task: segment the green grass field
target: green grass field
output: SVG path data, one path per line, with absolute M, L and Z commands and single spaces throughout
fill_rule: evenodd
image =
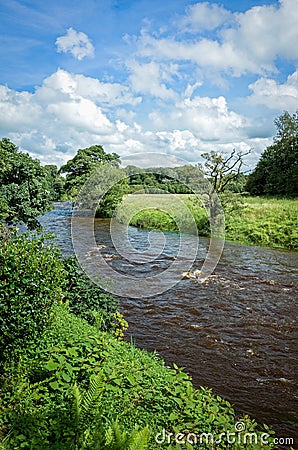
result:
M 259 197 L 244 197 L 234 194 L 222 197 L 222 203 L 225 215 L 226 239 L 242 243 L 280 248 L 298 249 L 298 232 L 297 228 L 298 208 L 298 198 L 290 199 L 282 199 Z M 122 222 L 142 228 L 169 231 L 175 231 L 182 230 L 186 232 L 191 232 L 193 219 L 195 220 L 199 234 L 207 237 L 210 232 L 208 214 L 206 210 L 197 199 L 195 195 L 132 194 L 125 197 L 117 214 L 117 219 Z
M 298 231 L 297 227 L 298 209 L 298 199 L 282 199 L 255 197 L 244 198 L 243 208 L 240 214 L 234 214 L 226 215 L 226 221 L 227 239 L 251 244 L 293 249 L 298 248 Z

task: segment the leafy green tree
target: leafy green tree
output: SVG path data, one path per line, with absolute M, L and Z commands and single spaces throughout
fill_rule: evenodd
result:
M 50 194 L 52 202 L 53 201 L 60 201 L 65 191 L 64 184 L 65 186 L 65 178 L 64 178 L 58 173 L 58 169 L 56 165 L 45 165 L 44 168 L 46 170 L 47 174 L 47 178 L 49 186 Z
M 274 121 L 277 129 L 277 133 L 273 144 L 265 149 L 254 171 L 249 175 L 245 189 L 253 195 L 298 195 L 298 110 L 292 116 L 286 111 Z
M 16 146 L 8 138 L 3 138 L 0 142 L 0 219 L 4 219 L 9 223 L 26 223 L 30 229 L 37 227 L 39 224 L 37 217 L 51 207 L 51 199 L 46 170 L 41 165 L 39 161 L 32 158 L 27 154 L 20 152 Z
M 123 179 L 111 187 L 107 193 L 100 199 L 99 205 L 96 211 L 96 217 L 101 217 L 103 218 L 112 217 L 116 207 L 118 206 L 122 199 L 124 195 L 125 195 L 129 192 L 128 179 Z
M 129 177 L 129 184 L 131 188 L 131 192 L 134 192 L 138 190 L 143 190 L 147 193 L 158 193 L 162 191 L 173 193 L 190 193 L 189 184 L 195 184 L 197 189 L 198 182 L 200 185 L 203 179 L 200 175 L 200 171 L 195 167 L 191 165 L 182 166 L 173 168 L 165 167 L 151 168 L 141 169 L 134 166 L 128 166 L 124 169 Z
M 115 153 L 106 153 L 101 145 L 94 145 L 84 149 L 79 149 L 76 155 L 64 165 L 60 168 L 59 173 L 66 174 L 65 191 L 71 198 L 75 198 L 78 194 L 81 188 L 93 172 L 104 163 L 107 163 L 113 166 L 118 166 L 120 162 L 120 157 Z

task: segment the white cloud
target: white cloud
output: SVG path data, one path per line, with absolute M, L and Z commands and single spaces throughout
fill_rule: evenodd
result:
M 283 0 L 277 5 L 256 6 L 243 13 L 228 14 L 226 10 L 216 4 L 204 3 L 199 3 L 190 7 L 181 22 L 182 31 L 185 31 L 185 24 L 190 23 L 198 26 L 197 33 L 190 39 L 176 32 L 165 37 L 157 37 L 143 30 L 137 42 L 139 56 L 148 58 L 152 61 L 174 61 L 179 64 L 189 61 L 206 70 L 214 70 L 227 73 L 238 77 L 248 72 L 258 74 L 276 71 L 276 62 L 278 58 L 284 58 L 296 62 L 298 58 L 298 48 L 295 44 L 298 40 L 298 5 L 297 0 Z M 218 26 L 217 36 L 210 38 L 200 32 L 204 22 L 206 31 Z M 212 20 L 211 11 L 215 12 Z M 209 19 L 205 18 L 210 12 Z
M 182 20 L 182 24 L 187 31 L 194 31 L 211 30 L 215 29 L 220 26 L 228 20 L 232 15 L 229 11 L 215 3 L 203 2 L 189 6 L 186 11 L 186 16 Z
M 139 93 L 148 94 L 163 99 L 173 99 L 175 96 L 174 90 L 167 88 L 166 82 L 171 80 L 172 75 L 177 70 L 175 65 L 169 65 L 169 66 L 158 64 L 152 61 L 152 62 L 145 64 L 140 64 L 135 61 L 131 61 L 126 64 L 131 73 L 130 78 L 130 82 L 133 90 Z
M 275 62 L 278 57 L 286 58 L 293 61 L 297 61 L 298 55 L 298 47 L 293 43 L 297 42 L 298 36 L 298 30 L 297 26 L 298 16 L 298 4 L 297 0 L 284 0 L 277 6 L 272 5 L 256 6 L 240 14 L 235 14 L 236 22 L 237 26 L 223 31 L 222 35 L 225 42 L 230 42 L 249 60 L 253 62 L 260 70 L 255 69 L 255 73 L 260 73 L 263 71 L 272 71 L 276 70 Z
M 173 38 L 166 38 L 158 39 L 149 35 L 143 34 L 139 44 L 139 52 L 140 56 L 160 60 L 172 60 L 177 62 L 190 61 L 201 67 L 211 67 L 220 70 L 228 71 L 232 70 L 239 75 L 243 71 L 243 67 L 250 70 L 254 70 L 255 66 L 249 61 L 242 61 L 243 55 L 239 54 L 232 44 L 228 42 L 220 43 L 218 41 L 202 38 L 194 42 L 182 41 L 178 41 Z
M 74 156 L 77 150 L 95 144 L 101 144 L 107 152 L 115 152 L 122 156 L 134 153 L 155 151 L 175 155 L 194 162 L 199 161 L 201 153 L 214 149 L 228 151 L 234 148 L 247 148 L 256 145 L 256 152 L 260 152 L 262 141 L 251 140 L 247 136 L 247 131 L 252 124 L 248 123 L 247 119 L 229 108 L 226 98 L 222 96 L 212 97 L 194 95 L 195 90 L 200 84 L 189 85 L 180 96 L 176 95 L 168 101 L 160 101 L 160 95 L 157 102 L 158 108 L 153 104 L 147 118 L 147 130 L 144 125 L 137 122 L 134 109 L 139 100 L 122 85 L 115 83 L 104 83 L 96 79 L 72 74 L 63 70 L 59 70 L 50 76 L 33 93 L 16 91 L 0 85 L 0 131 L 24 150 L 28 151 L 44 163 L 54 163 L 61 165 Z M 173 67 L 161 77 L 165 79 L 174 71 Z M 162 69 L 158 65 L 158 74 Z
M 11 90 L 7 86 L 0 85 L 0 130 L 4 130 L 8 129 L 11 131 L 25 131 L 32 122 L 38 120 L 40 113 L 40 106 L 31 102 L 32 95 L 27 92 L 19 92 Z
M 191 85 L 192 84 L 188 84 L 185 90 L 184 96 L 188 98 L 192 97 L 192 96 L 196 90 L 197 89 L 202 86 L 203 83 L 200 81 L 199 81 L 195 83 Z
M 298 71 L 295 71 L 293 74 L 288 76 L 287 81 L 283 84 L 278 84 L 275 80 L 266 78 L 259 78 L 256 82 L 249 85 L 249 87 L 254 93 L 249 97 L 249 101 L 253 104 L 261 104 L 266 106 L 269 108 L 279 110 L 286 110 L 294 113 L 298 105 Z
M 66 34 L 57 38 L 56 41 L 57 51 L 60 53 L 71 53 L 76 59 L 81 60 L 87 56 L 91 57 L 94 56 L 94 48 L 92 43 L 86 34 L 82 32 L 78 32 L 71 27 L 67 29 Z
M 109 146 L 117 145 L 129 148 L 133 146 L 131 139 L 135 138 L 135 133 L 129 134 L 128 125 L 116 118 L 110 118 L 109 114 L 113 115 L 112 107 L 134 105 L 139 102 L 140 98 L 134 98 L 127 88 L 117 83 L 103 83 L 96 79 L 79 75 L 75 75 L 63 70 L 59 70 L 44 80 L 43 84 L 36 88 L 35 92 L 17 92 L 5 86 L 0 86 L 0 131 L 2 135 L 9 137 L 19 146 L 40 159 L 43 163 L 56 161 L 59 166 L 74 155 L 78 148 L 83 148 L 96 143 Z
M 96 106 L 93 102 L 87 99 L 82 98 L 72 101 L 70 100 L 53 104 L 49 104 L 45 111 L 56 121 L 61 121 L 67 126 L 74 127 L 78 130 L 83 130 L 101 134 L 107 134 L 112 132 L 112 124 L 102 112 L 100 108 Z
M 228 139 L 233 139 L 234 135 L 244 136 L 247 124 L 244 118 L 232 111 L 229 111 L 226 99 L 222 96 L 215 98 L 197 96 L 191 99 L 186 98 L 176 103 L 174 107 L 164 113 L 157 111 L 151 113 L 150 118 L 155 126 L 159 129 L 169 130 L 174 128 L 187 130 L 191 131 L 196 138 L 205 141 L 224 141 Z
M 104 83 L 95 78 L 87 77 L 83 75 L 76 74 L 72 74 L 64 70 L 58 69 L 56 72 L 44 80 L 42 87 L 37 89 L 37 94 L 40 98 L 44 95 L 45 99 L 47 103 L 53 95 L 56 99 L 58 93 L 66 97 L 79 98 L 81 97 L 92 101 L 99 104 L 106 109 L 116 106 L 126 104 L 136 105 L 141 102 L 141 97 L 134 97 L 131 93 L 128 87 L 125 86 L 118 83 Z

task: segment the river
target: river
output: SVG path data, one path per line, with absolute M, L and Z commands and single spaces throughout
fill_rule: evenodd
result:
M 152 351 L 156 350 L 170 366 L 173 362 L 185 369 L 192 377 L 194 385 L 211 387 L 215 393 L 229 400 L 238 411 L 249 414 L 259 422 L 272 425 L 279 436 L 293 438 L 298 442 L 297 341 L 297 282 L 298 252 L 277 250 L 254 246 L 249 246 L 226 242 L 221 258 L 213 274 L 202 285 L 190 279 L 180 281 L 175 287 L 155 297 L 139 299 L 120 298 L 120 309 L 129 324 L 126 340 L 133 339 L 137 346 Z M 63 253 L 67 255 L 72 253 L 70 230 L 71 211 L 69 204 L 56 204 L 55 209 L 45 214 L 41 220 L 46 230 L 54 233 Z M 114 250 L 109 231 L 109 220 L 95 219 L 95 233 L 97 243 L 105 246 L 106 253 L 114 254 L 110 264 L 117 270 L 122 270 L 125 262 Z M 178 236 L 172 233 L 165 233 L 167 240 L 167 248 L 157 261 L 150 262 L 142 266 L 143 276 L 138 266 L 138 276 L 143 277 L 147 272 L 157 271 L 167 267 L 176 251 Z M 139 249 L 148 246 L 148 232 L 130 227 L 129 233 L 134 246 Z M 199 267 L 206 252 L 208 240 L 201 238 L 198 258 L 193 267 Z

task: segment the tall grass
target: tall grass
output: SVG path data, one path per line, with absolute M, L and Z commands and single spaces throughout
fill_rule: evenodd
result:
M 244 199 L 243 207 L 240 214 L 230 214 L 226 215 L 226 221 L 227 239 L 250 244 L 261 245 L 280 248 L 298 249 L 298 232 L 297 228 L 298 210 L 298 199 L 283 199 L 259 197 L 248 197 Z
M 280 248 L 297 249 L 298 245 L 297 219 L 298 215 L 298 198 L 290 199 L 283 199 L 260 197 L 242 197 L 236 194 L 231 194 L 222 197 L 222 203 L 225 214 L 226 234 L 226 239 L 242 243 Z M 191 231 L 191 216 L 195 220 L 199 235 L 208 236 L 210 232 L 208 212 L 195 195 L 135 194 L 126 197 L 117 213 L 117 219 L 121 222 L 142 228 L 169 231 L 179 231 L 179 227 L 186 231 Z M 185 214 L 185 205 L 189 213 Z

